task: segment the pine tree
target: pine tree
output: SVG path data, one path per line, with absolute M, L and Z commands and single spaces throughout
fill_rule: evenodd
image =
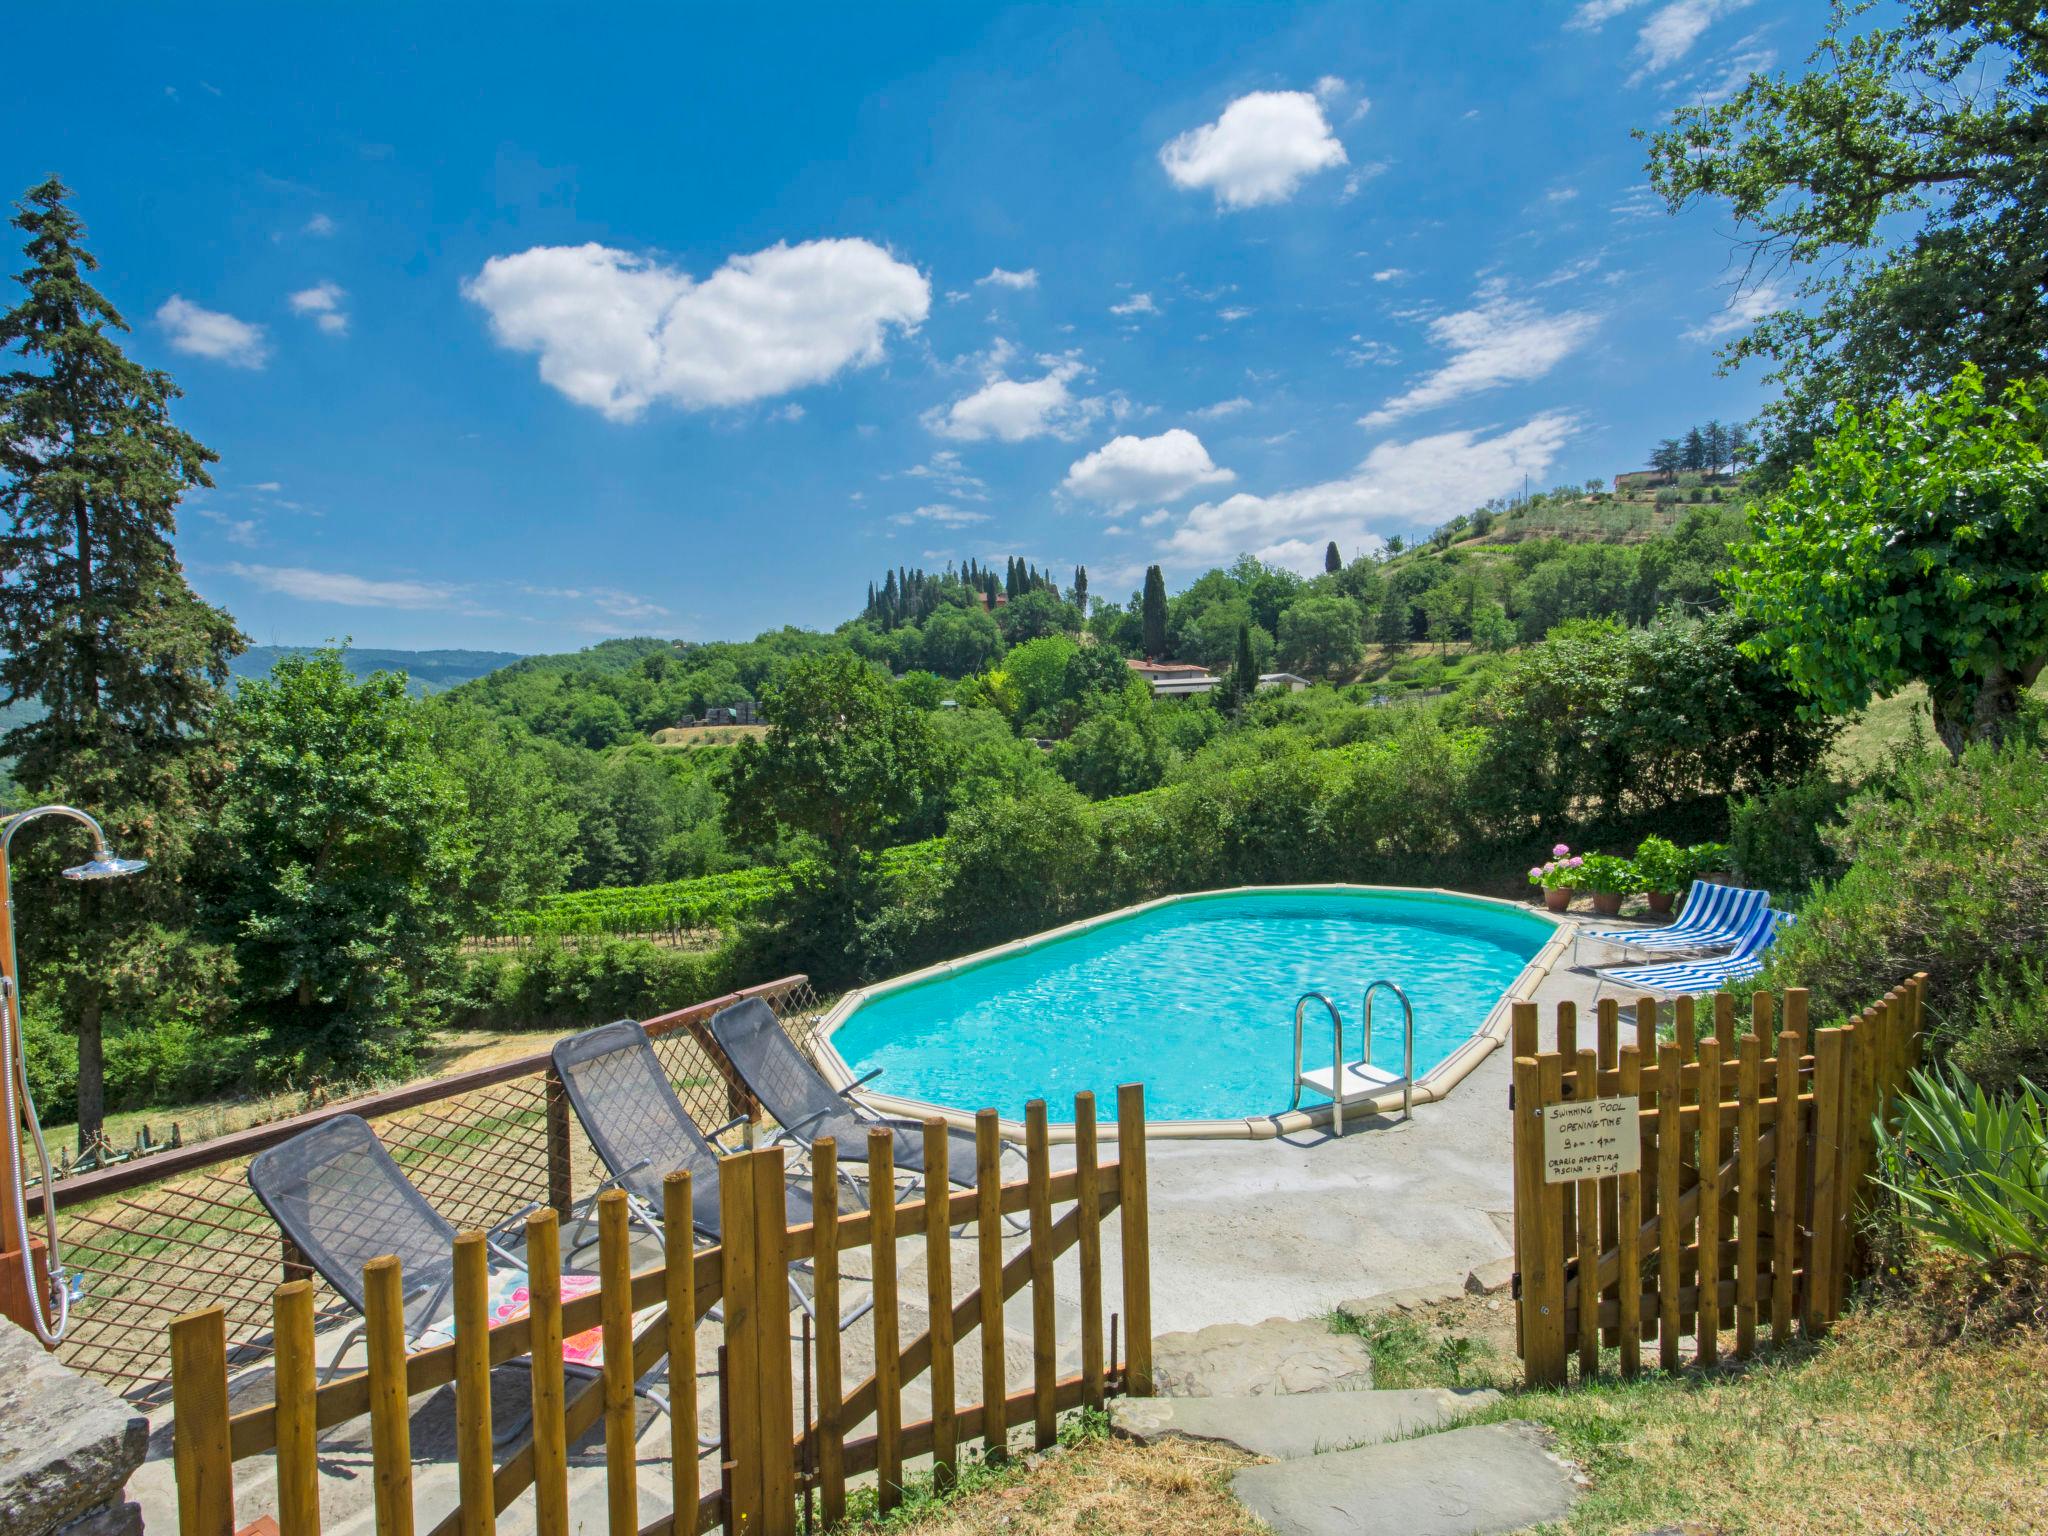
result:
M 1676 474 L 1682 466 L 1684 454 L 1683 447 L 1677 439 L 1667 438 L 1660 441 L 1651 454 L 1650 463 L 1653 470 L 1668 477 Z
M 52 899 L 65 909 L 43 914 L 21 934 L 38 977 L 59 986 L 79 1043 L 78 1125 L 82 1146 L 99 1138 L 104 1110 L 102 1027 L 107 1009 L 159 994 L 190 974 L 169 938 L 190 920 L 183 877 L 192 853 L 192 829 L 222 767 L 210 727 L 231 660 L 246 644 L 228 614 L 201 601 L 188 586 L 172 546 L 176 503 L 188 489 L 211 485 L 206 468 L 217 456 L 171 422 L 169 408 L 180 393 L 168 376 L 127 358 L 114 336 L 129 326 L 86 276 L 96 268 L 62 183 L 53 177 L 29 191 L 13 218 L 31 265 L 17 276 L 27 295 L 0 319 L 0 348 L 16 366 L 0 378 L 0 509 L 11 526 L 0 548 L 0 703 L 38 701 L 44 712 L 0 737 L 26 795 L 78 804 L 99 814 L 123 854 L 150 860 L 150 872 L 113 890 L 91 882 Z M 34 851 L 35 867 L 74 861 L 54 840 Z
M 1689 429 L 1683 441 L 1681 467 L 1688 471 L 1701 471 L 1707 467 L 1707 455 L 1703 434 L 1697 426 Z
M 1326 573 L 1335 574 L 1342 570 L 1343 563 L 1336 541 L 1331 541 L 1327 544 L 1324 560 Z
M 1162 659 L 1166 652 L 1167 603 L 1163 575 L 1158 565 L 1151 565 L 1146 570 L 1142 609 L 1142 647 L 1148 659 Z
M 1702 432 L 1702 440 L 1707 470 L 1717 474 L 1728 461 L 1728 433 L 1724 425 L 1717 420 L 1710 420 Z

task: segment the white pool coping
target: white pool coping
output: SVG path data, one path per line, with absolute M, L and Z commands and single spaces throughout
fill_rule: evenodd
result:
M 848 1089 L 858 1078 L 838 1052 L 833 1037 L 839 1027 L 866 1001 L 936 977 L 948 976 L 1030 948 L 1161 907 L 1193 901 L 1254 894 L 1366 893 L 1405 897 L 1425 896 L 1506 909 L 1550 924 L 1554 932 L 1500 996 L 1476 1031 L 1413 1084 L 1411 1099 L 1417 1105 L 1439 1102 L 1509 1038 L 1512 1004 L 1530 1000 L 1570 945 L 1571 925 L 1543 909 L 1519 902 L 1439 888 L 1325 883 L 1233 887 L 1170 895 L 1097 915 L 847 992 L 837 1000 L 821 1023 L 814 1047 L 822 1070 L 837 1089 Z M 1238 1118 L 1148 1121 L 1147 1136 L 1162 1139 L 1267 1139 L 1330 1126 L 1334 1106 L 1328 1103 L 1269 1115 Z M 935 1117 L 962 1129 L 973 1130 L 974 1114 L 956 1107 L 858 1089 L 856 1099 L 880 1115 L 921 1120 Z M 1399 1087 L 1345 1104 L 1347 1119 L 1364 1124 L 1369 1116 L 1399 1114 L 1403 1097 Z M 1021 1121 L 1000 1121 L 1004 1136 L 1020 1141 L 1025 1133 Z M 1072 1124 L 1052 1124 L 1051 1140 L 1071 1141 Z

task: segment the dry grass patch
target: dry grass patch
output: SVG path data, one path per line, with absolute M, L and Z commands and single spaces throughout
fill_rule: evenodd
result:
M 1150 1536 L 1163 1532 L 1200 1532 L 1207 1536 L 1260 1536 L 1266 1529 L 1227 1491 L 1230 1475 L 1258 1460 L 1227 1447 L 1172 1441 L 1148 1448 L 1093 1432 L 1037 1458 L 1021 1458 L 1007 1470 L 969 1471 L 967 1487 L 942 1501 L 920 1498 L 883 1520 L 850 1521 L 841 1529 L 848 1532 L 915 1532 L 919 1536 Z

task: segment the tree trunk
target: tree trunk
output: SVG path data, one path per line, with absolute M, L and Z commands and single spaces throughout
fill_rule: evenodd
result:
M 79 1075 L 77 1090 L 77 1142 L 81 1155 L 96 1147 L 103 1135 L 105 1109 L 102 1016 L 102 999 L 96 987 L 82 997 L 77 1019 Z
M 1998 666 L 1978 680 L 1957 679 L 1930 690 L 1935 732 L 1954 759 L 1959 759 L 1968 745 L 1976 741 L 2002 741 L 2016 722 L 2022 697 L 2041 673 L 2046 656 L 2015 669 Z

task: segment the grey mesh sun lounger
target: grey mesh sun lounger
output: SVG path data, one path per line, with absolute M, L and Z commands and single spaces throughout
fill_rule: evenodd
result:
M 662 1182 L 670 1173 L 685 1170 L 692 1174 L 692 1220 L 695 1236 L 711 1244 L 720 1241 L 720 1149 L 700 1130 L 683 1107 L 642 1026 L 634 1020 L 621 1020 L 559 1041 L 550 1053 L 554 1068 L 593 1147 L 610 1172 L 600 1188 L 617 1187 L 625 1192 L 634 1220 L 655 1235 L 661 1234 Z M 786 1220 L 791 1226 L 813 1221 L 810 1192 L 792 1182 L 786 1185 Z M 792 1272 L 788 1283 L 798 1305 L 815 1319 L 814 1305 Z M 837 1321 L 842 1329 L 864 1315 L 874 1304 L 871 1296 Z M 742 1122 L 737 1119 L 713 1133 L 714 1138 Z
M 867 1137 L 872 1128 L 891 1130 L 894 1167 L 913 1177 L 912 1193 L 927 1180 L 922 1126 L 913 1120 L 881 1117 L 854 1102 L 848 1094 L 880 1073 L 871 1072 L 845 1090 L 835 1090 L 795 1045 L 765 1001 L 751 997 L 716 1013 L 710 1021 L 711 1032 L 744 1082 L 781 1129 L 780 1134 L 808 1151 L 816 1141 L 831 1137 L 839 1147 L 841 1172 L 851 1180 L 855 1170 L 865 1167 Z M 949 1128 L 947 1166 L 942 1172 L 947 1184 L 969 1189 L 977 1184 L 976 1147 L 972 1134 Z M 1015 1152 L 1015 1145 L 1005 1142 L 1004 1149 Z
M 405 1336 L 409 1348 L 431 1330 L 452 1331 L 453 1248 L 458 1233 L 415 1188 L 364 1119 L 352 1114 L 341 1114 L 254 1156 L 247 1177 L 259 1201 L 316 1272 L 361 1316 L 367 1308 L 361 1273 L 370 1260 L 391 1254 L 399 1259 L 405 1291 Z M 494 1269 L 525 1275 L 525 1263 L 498 1240 L 539 1206 L 528 1206 L 485 1234 Z M 365 1325 L 359 1321 L 345 1334 L 323 1374 L 331 1373 Z M 502 1442 L 525 1424 L 524 1416 L 497 1437 Z M 667 1401 L 651 1390 L 642 1393 L 665 1410 Z M 565 1369 L 591 1374 L 592 1368 L 565 1361 Z

